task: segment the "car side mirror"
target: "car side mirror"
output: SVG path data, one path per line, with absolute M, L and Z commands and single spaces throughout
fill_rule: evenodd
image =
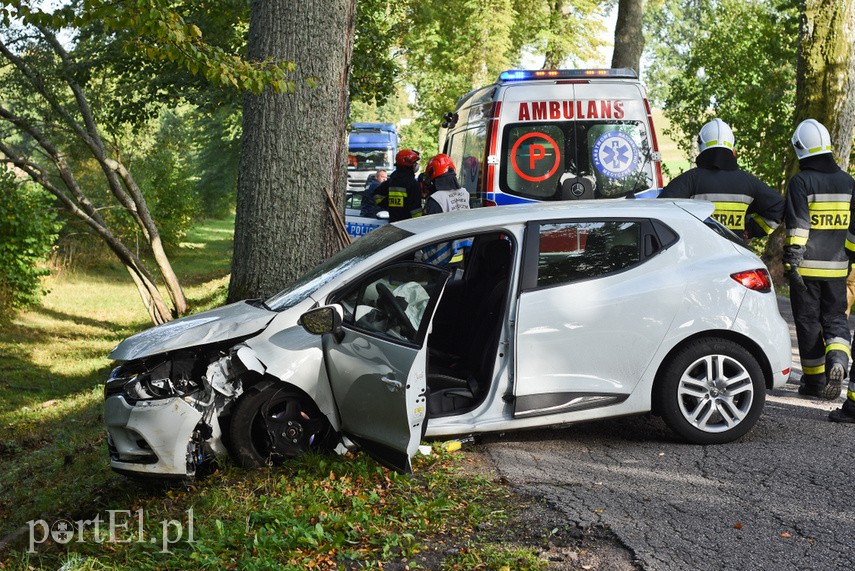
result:
M 298 323 L 309 333 L 319 335 L 332 333 L 337 342 L 344 336 L 341 328 L 342 318 L 341 308 L 336 305 L 330 305 L 313 309 L 303 314 L 300 318 Z
M 377 219 L 388 220 L 389 218 L 389 212 L 384 210 L 382 211 L 377 212 L 376 217 Z

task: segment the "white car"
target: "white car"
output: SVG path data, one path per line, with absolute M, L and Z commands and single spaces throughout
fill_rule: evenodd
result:
M 389 467 L 407 472 L 421 438 L 571 423 L 654 411 L 685 441 L 703 444 L 731 442 L 749 431 L 762 412 L 766 390 L 785 384 L 791 365 L 790 337 L 764 264 L 724 227 L 709 218 L 714 206 L 705 201 L 601 200 L 488 208 L 430 216 L 390 224 L 368 234 L 270 299 L 240 302 L 164 324 L 128 338 L 111 351 L 111 358 L 125 362 L 114 370 L 105 386 L 105 413 L 112 467 L 122 473 L 188 477 L 209 457 L 227 454 L 244 467 L 274 463 L 314 447 L 359 447 Z M 448 268 L 418 262 L 430 251 L 467 238 L 473 240 L 462 265 Z

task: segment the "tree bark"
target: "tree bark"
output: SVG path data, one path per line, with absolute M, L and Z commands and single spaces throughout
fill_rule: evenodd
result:
M 801 19 L 795 119 L 794 126 L 804 119 L 813 118 L 825 125 L 829 130 L 834 148 L 834 157 L 843 169 L 848 169 L 855 131 L 855 0 L 805 0 Z M 795 169 L 795 162 L 791 171 Z
M 643 0 L 619 0 L 618 14 L 615 29 L 615 35 L 613 56 L 611 68 L 629 68 L 635 70 L 640 76 L 640 61 L 644 47 L 643 24 L 643 18 L 644 4 Z
M 235 237 L 229 300 L 269 296 L 337 250 L 342 242 L 333 219 L 341 216 L 346 185 L 346 160 L 345 131 L 348 101 L 348 83 L 355 17 L 355 0 L 330 0 L 326 2 L 303 2 L 295 0 L 256 0 L 252 5 L 248 50 L 250 60 L 276 59 L 293 61 L 296 67 L 295 78 L 298 88 L 292 93 L 276 93 L 269 89 L 258 95 L 245 94 L 235 229 Z M 328 192 L 336 208 L 327 207 Z

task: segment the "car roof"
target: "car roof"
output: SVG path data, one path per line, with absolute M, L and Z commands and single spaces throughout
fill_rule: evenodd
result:
M 707 201 L 691 199 L 601 199 L 593 200 L 566 201 L 485 207 L 409 219 L 395 223 L 403 229 L 417 234 L 461 230 L 511 224 L 520 224 L 533 220 L 544 220 L 568 218 L 656 218 L 664 220 L 675 218 L 685 218 L 687 213 L 700 220 L 708 218 L 714 210 L 714 205 Z

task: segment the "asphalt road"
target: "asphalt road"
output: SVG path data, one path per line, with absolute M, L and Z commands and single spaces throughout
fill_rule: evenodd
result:
M 796 395 L 801 370 L 794 342 L 794 372 L 787 386 L 768 394 L 764 414 L 751 432 L 738 442 L 715 446 L 689 445 L 678 441 L 657 417 L 635 417 L 597 422 L 561 429 L 490 436 L 481 440 L 498 473 L 523 492 L 545 498 L 574 525 L 606 525 L 633 554 L 640 567 L 647 570 L 855 570 L 855 425 L 837 425 L 826 420 L 829 411 L 840 406 L 843 396 L 836 402 L 809 400 Z M 788 299 L 780 299 L 781 313 L 791 322 Z

